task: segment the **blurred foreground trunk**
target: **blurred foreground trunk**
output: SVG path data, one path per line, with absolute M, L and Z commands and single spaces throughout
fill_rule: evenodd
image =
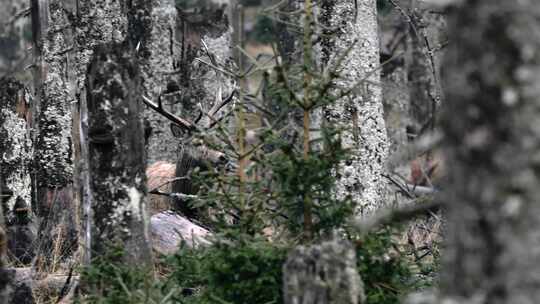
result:
M 445 198 L 448 223 L 447 243 L 441 279 L 442 297 L 454 299 L 452 303 L 519 304 L 537 303 L 540 298 L 540 192 L 540 130 L 539 126 L 540 108 L 540 11 L 535 1 L 480 0 L 468 1 L 451 11 L 452 17 L 449 23 L 451 47 L 445 61 L 446 74 L 445 83 L 447 98 L 443 121 L 448 156 L 450 181 Z

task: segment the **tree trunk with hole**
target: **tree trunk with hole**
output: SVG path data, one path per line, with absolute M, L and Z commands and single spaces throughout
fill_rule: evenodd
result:
M 72 43 L 69 30 L 69 21 L 62 1 L 52 0 L 48 1 L 32 1 L 32 24 L 34 39 L 34 52 L 37 64 L 34 75 L 36 98 L 33 107 L 33 127 L 37 131 L 34 156 L 36 173 L 33 181 L 35 201 L 37 212 L 41 219 L 39 233 L 38 266 L 41 271 L 53 272 L 58 264 L 70 256 L 77 247 L 76 207 L 73 201 L 73 193 L 72 189 L 73 179 L 72 134 L 72 98 L 69 85 L 70 80 L 68 76 L 72 67 L 69 54 Z
M 443 255 L 444 262 L 441 278 L 441 293 L 445 303 L 534 304 L 540 299 L 540 240 L 538 236 L 540 231 L 540 172 L 539 168 L 540 134 L 539 124 L 540 110 L 540 41 L 537 37 L 540 30 L 540 12 L 534 1 L 512 2 L 500 0 L 465 1 L 451 11 L 449 23 L 451 45 L 445 60 L 445 82 L 447 102 L 444 106 L 443 124 L 448 162 L 452 165 L 449 171 L 450 181 L 445 197 L 447 212 L 447 249 Z
M 146 209 L 146 178 L 145 174 L 146 160 L 144 148 L 144 135 L 141 111 L 141 101 L 140 73 L 134 54 L 126 44 L 107 44 L 97 47 L 89 67 L 86 91 L 88 92 L 88 130 L 84 137 L 88 139 L 89 162 L 91 175 L 88 179 L 93 200 L 92 208 L 93 220 L 91 235 L 91 251 L 97 255 L 104 254 L 114 248 L 122 248 L 125 254 L 124 260 L 133 265 L 151 266 L 151 251 L 149 243 L 148 224 Z
M 328 122 L 337 127 L 343 127 L 347 130 L 342 136 L 342 142 L 343 146 L 352 150 L 352 157 L 350 161 L 342 164 L 338 173 L 337 196 L 342 197 L 350 195 L 357 204 L 356 214 L 360 215 L 373 212 L 383 204 L 387 189 L 385 180 L 381 175 L 385 173 L 388 151 L 388 139 L 383 115 L 382 96 L 379 73 L 375 71 L 379 65 L 379 45 L 378 30 L 375 0 L 364 0 L 360 1 L 348 0 L 326 0 L 322 2 L 319 19 L 329 28 L 337 28 L 336 33 L 330 38 L 323 42 L 323 62 L 329 65 L 334 65 L 333 54 L 342 54 L 351 48 L 352 44 L 356 41 L 356 45 L 352 48 L 344 61 L 344 65 L 337 83 L 340 87 L 350 88 L 365 78 L 359 86 L 353 91 L 351 96 L 340 99 L 325 109 L 323 115 Z
M 283 292 L 285 304 L 359 304 L 364 303 L 365 298 L 362 281 L 356 267 L 356 255 L 353 246 L 346 241 L 332 240 L 308 247 L 300 246 L 293 250 L 289 255 L 283 267 Z

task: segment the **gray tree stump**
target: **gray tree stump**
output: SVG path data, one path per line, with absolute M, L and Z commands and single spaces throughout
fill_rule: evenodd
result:
M 284 299 L 284 304 L 360 304 L 364 302 L 364 297 L 363 283 L 357 271 L 356 262 L 356 254 L 351 244 L 345 241 L 334 240 L 307 247 L 301 246 L 295 249 L 288 257 L 283 269 Z

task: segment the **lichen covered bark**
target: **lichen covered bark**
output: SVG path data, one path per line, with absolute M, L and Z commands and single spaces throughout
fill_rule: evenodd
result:
M 95 1 L 78 1 L 77 9 L 76 34 L 75 44 L 77 48 L 76 63 L 77 84 L 80 91 L 85 84 L 87 67 L 93 54 L 93 50 L 98 44 L 112 42 L 121 42 L 126 38 L 128 27 L 128 20 L 124 1 L 93 0 Z
M 176 40 L 177 34 L 177 22 L 178 14 L 173 0 L 155 0 L 151 1 L 133 1 L 130 10 L 130 37 L 132 45 L 137 49 L 138 56 L 141 60 L 141 69 L 143 80 L 143 94 L 155 101 L 163 94 L 167 94 L 163 99 L 168 109 L 175 113 L 179 112 L 178 98 L 180 94 L 178 81 L 179 73 L 175 71 L 178 67 L 178 60 L 180 60 L 180 46 Z M 177 153 L 177 141 L 173 136 L 169 128 L 170 122 L 163 116 L 151 109 L 145 107 L 144 112 L 145 118 L 149 124 L 146 128 L 151 128 L 151 133 L 146 142 L 149 162 L 164 161 L 175 162 Z
M 451 300 L 443 303 L 484 303 L 494 304 L 507 303 L 534 304 L 540 299 L 540 240 L 539 236 L 540 226 L 540 127 L 540 40 L 538 36 L 540 29 L 540 13 L 534 1 L 481 0 L 464 2 L 459 8 L 453 10 L 449 26 L 451 46 L 447 55 L 445 81 L 447 102 L 444 106 L 443 126 L 445 131 L 450 180 L 446 193 L 447 241 L 441 285 L 442 294 Z
M 96 1 L 77 1 L 75 25 L 75 41 L 76 52 L 74 57 L 75 73 L 74 89 L 78 104 L 79 123 L 77 127 L 80 139 L 80 160 L 78 169 L 80 173 L 80 187 L 81 207 L 80 211 L 82 224 L 81 235 L 81 248 L 84 252 L 84 263 L 89 264 L 91 256 L 90 252 L 91 244 L 92 218 L 91 209 L 93 204 L 89 178 L 90 174 L 87 137 L 88 129 L 87 100 L 86 87 L 88 65 L 98 44 L 123 41 L 127 38 L 128 20 L 125 9 L 124 2 L 118 1 L 94 0 Z
M 353 154 L 350 161 L 341 165 L 338 175 L 338 184 L 337 195 L 343 197 L 350 195 L 357 204 L 357 214 L 365 214 L 377 209 L 384 203 L 383 199 L 386 191 L 386 182 L 381 175 L 385 170 L 388 151 L 387 135 L 383 118 L 382 95 L 379 73 L 371 73 L 379 66 L 379 41 L 378 37 L 375 0 L 350 0 L 340 1 L 324 0 L 321 9 L 321 15 L 318 19 L 325 20 L 330 28 L 336 30 L 335 34 L 325 47 L 327 54 L 343 54 L 356 42 L 346 59 L 337 85 L 346 88 L 351 88 L 361 80 L 367 78 L 353 92 L 351 96 L 340 99 L 325 110 L 324 116 L 332 124 L 337 127 L 344 127 L 347 131 L 342 136 L 342 142 L 343 146 L 352 150 Z M 331 55 L 329 64 L 333 64 Z
M 72 192 L 73 170 L 71 129 L 72 125 L 72 99 L 69 86 L 68 71 L 71 67 L 68 63 L 68 52 L 72 45 L 68 30 L 69 22 L 62 1 L 52 0 L 35 3 L 38 7 L 34 7 L 32 11 L 34 32 L 38 38 L 35 42 L 35 53 L 38 57 L 38 65 L 35 76 L 37 94 L 37 100 L 33 108 L 37 132 L 34 156 L 36 173 L 35 177 L 36 193 L 36 202 L 38 214 L 42 219 L 40 225 L 40 256 L 39 265 L 48 268 L 56 261 L 67 257 L 75 249 L 77 240 L 77 233 L 74 220 L 76 212 L 73 202 Z
M 92 250 L 97 254 L 103 254 L 113 246 L 119 246 L 124 249 L 126 260 L 132 263 L 143 263 L 150 266 L 150 252 L 145 201 L 146 197 L 146 189 L 144 141 L 141 113 L 140 93 L 140 73 L 133 55 L 126 44 L 107 44 L 98 48 L 90 65 L 87 85 L 88 117 L 88 132 L 85 136 L 89 142 L 90 186 L 93 198 Z
M 23 85 L 12 78 L 2 78 L 0 81 L 0 157 L 2 165 L 2 169 L 1 173 L 6 187 L 15 194 L 3 203 L 3 210 L 7 217 L 13 211 L 17 197 L 22 198 L 29 209 L 31 206 L 31 198 L 30 165 L 32 158 L 32 146 L 26 120 L 27 114 L 27 104 Z

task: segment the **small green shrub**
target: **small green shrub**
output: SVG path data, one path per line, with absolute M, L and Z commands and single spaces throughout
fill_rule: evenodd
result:
M 174 271 L 171 275 L 169 283 L 193 290 L 200 290 L 197 294 L 188 296 L 182 295 L 175 299 L 182 303 L 232 303 L 239 304 L 262 303 L 282 303 L 281 287 L 282 283 L 282 266 L 285 260 L 287 249 L 270 243 L 263 239 L 255 239 L 251 237 L 242 237 L 235 240 L 219 241 L 213 246 L 202 250 L 196 250 L 185 248 L 179 251 L 174 257 L 169 260 L 169 265 Z
M 397 244 L 392 238 L 393 232 L 391 228 L 384 228 L 367 235 L 359 241 L 357 241 L 357 248 L 358 270 L 364 282 L 365 286 L 367 304 L 399 304 L 400 296 L 413 288 L 410 283 L 412 274 L 410 270 L 412 265 L 409 260 L 397 251 Z
M 145 268 L 129 266 L 124 263 L 122 259 L 124 255 L 123 249 L 113 246 L 107 254 L 94 258 L 89 267 L 84 267 L 81 271 L 81 280 L 82 284 L 81 289 L 83 296 L 77 300 L 80 303 L 105 304 L 116 304 L 159 303 L 174 303 L 167 301 L 175 294 L 182 290 L 174 286 L 169 286 L 165 289 L 162 281 L 155 280 L 153 270 Z

